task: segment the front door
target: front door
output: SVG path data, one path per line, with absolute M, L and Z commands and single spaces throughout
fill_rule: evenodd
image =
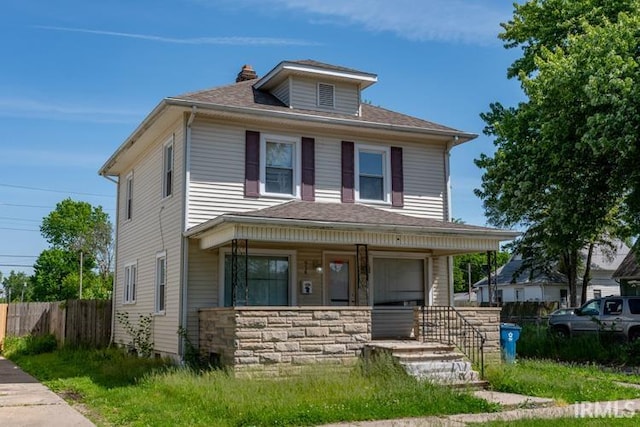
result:
M 355 257 L 350 255 L 327 255 L 325 259 L 325 268 L 327 280 L 328 294 L 328 304 L 334 306 L 343 306 L 356 305 L 355 266 Z

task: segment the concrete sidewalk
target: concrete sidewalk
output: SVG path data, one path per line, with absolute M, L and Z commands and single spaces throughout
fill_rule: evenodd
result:
M 28 426 L 32 427 L 41 426 L 71 426 L 86 427 L 95 425 L 66 403 L 63 399 L 23 371 L 12 362 L 0 356 L 0 426 Z

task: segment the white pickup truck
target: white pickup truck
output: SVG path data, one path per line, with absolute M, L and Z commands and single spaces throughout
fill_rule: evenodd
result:
M 630 342 L 640 338 L 640 296 L 610 296 L 590 300 L 580 307 L 573 310 L 558 311 L 551 314 L 548 321 L 549 329 L 554 334 L 564 337 L 573 336 L 584 333 L 610 333 L 622 336 Z

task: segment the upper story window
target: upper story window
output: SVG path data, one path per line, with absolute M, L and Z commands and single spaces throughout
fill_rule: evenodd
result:
M 390 153 L 388 147 L 382 147 L 359 145 L 356 150 L 356 196 L 358 200 L 388 203 L 390 202 Z
M 261 194 L 269 195 L 299 197 L 300 191 L 300 144 L 298 139 L 285 137 L 264 135 L 261 140 L 261 164 L 260 176 Z
M 132 212 L 133 190 L 133 174 L 131 173 L 127 175 L 125 184 L 126 186 L 125 191 L 126 196 L 125 210 L 126 208 L 125 217 L 126 221 L 132 219 Z
M 330 84 L 324 83 L 318 83 L 317 88 L 317 105 L 322 107 L 335 108 L 335 86 Z
M 163 198 L 168 197 L 172 195 L 173 185 L 174 156 L 174 149 L 173 138 L 164 146 L 163 161 Z
M 124 277 L 123 300 L 123 304 L 130 304 L 136 302 L 137 268 L 137 262 L 133 262 L 135 263 L 126 264 L 124 270 Z

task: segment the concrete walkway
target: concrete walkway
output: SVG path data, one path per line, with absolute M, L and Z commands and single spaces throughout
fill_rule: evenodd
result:
M 23 371 L 12 362 L 0 356 L 0 426 L 24 426 L 35 427 L 39 426 L 86 427 L 94 426 L 94 424 L 66 403 L 63 399 Z
M 486 391 L 477 391 L 475 395 L 490 402 L 499 404 L 504 409 L 499 412 L 471 414 L 462 414 L 388 420 L 352 422 L 329 424 L 322 427 L 421 427 L 425 426 L 462 427 L 471 424 L 480 425 L 492 421 L 509 421 L 529 419 L 580 418 L 584 419 L 599 418 L 607 419 L 633 416 L 640 413 L 640 399 L 636 399 L 602 402 L 589 402 L 560 406 L 556 406 L 556 402 L 550 399 L 540 398 L 515 394 Z

